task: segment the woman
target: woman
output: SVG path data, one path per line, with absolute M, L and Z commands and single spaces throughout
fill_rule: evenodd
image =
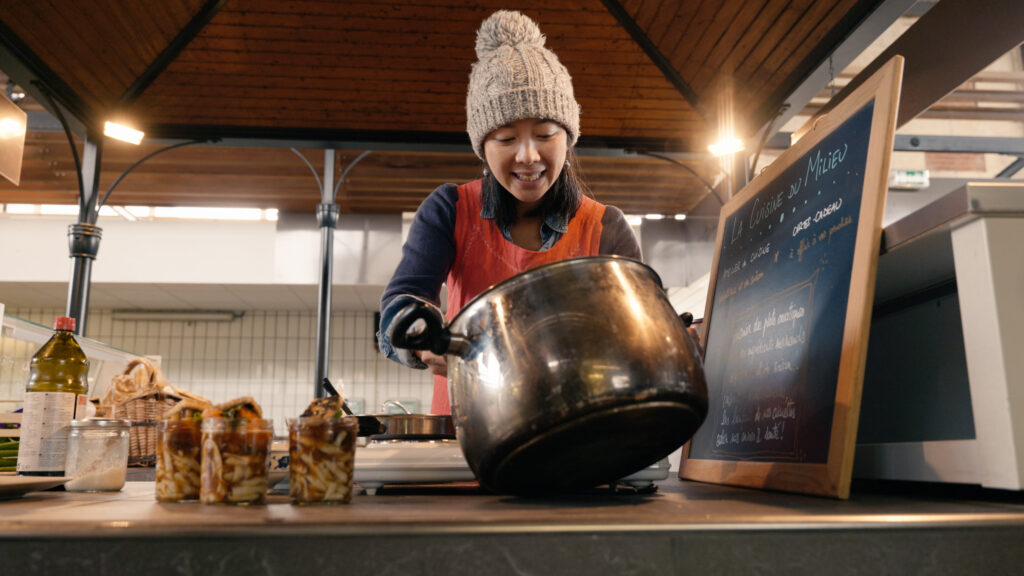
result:
M 554 53 L 544 47 L 545 38 L 532 20 L 517 11 L 498 11 L 483 22 L 475 39 L 478 61 L 472 68 L 467 95 L 467 130 L 475 152 L 484 162 L 484 178 L 459 186 L 444 183 L 420 205 L 403 249 L 403 257 L 381 300 L 380 349 L 386 356 L 414 368 L 429 369 L 436 375 L 431 414 L 450 414 L 445 357 L 428 352 L 392 348 L 390 327 L 397 312 L 414 299 L 438 305 L 442 282 L 448 285 L 447 317 L 449 322 L 470 299 L 492 285 L 531 268 L 572 257 L 615 254 L 640 260 L 641 254 L 634 234 L 619 209 L 603 205 L 583 195 L 575 167 L 573 147 L 579 136 L 579 109 L 568 72 Z

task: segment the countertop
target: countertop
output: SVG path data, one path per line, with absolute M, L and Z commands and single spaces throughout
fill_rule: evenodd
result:
M 129 482 L 121 492 L 101 494 L 38 492 L 0 503 L 0 549 L 7 574 L 30 574 L 71 570 L 105 574 L 179 573 L 184 574 L 309 574 L 334 568 L 331 573 L 409 574 L 413 573 L 500 574 L 677 574 L 770 573 L 945 574 L 1019 573 L 1024 560 L 1024 497 L 1017 493 L 915 485 L 858 486 L 848 501 L 681 481 L 673 477 L 658 483 L 657 492 L 646 494 L 600 491 L 542 499 L 527 499 L 483 493 L 472 484 L 422 488 L 408 487 L 386 489 L 374 497 L 358 493 L 349 505 L 293 507 L 284 495 L 271 495 L 266 506 L 209 506 L 196 503 L 164 504 L 154 502 L 152 482 Z

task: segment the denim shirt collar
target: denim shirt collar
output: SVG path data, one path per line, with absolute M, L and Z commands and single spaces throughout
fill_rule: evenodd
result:
M 551 248 L 558 239 L 568 232 L 568 218 L 553 213 L 547 215 L 544 220 L 541 227 L 541 234 L 542 246 L 540 251 L 545 251 Z M 489 210 L 486 205 L 481 208 L 481 218 L 492 220 L 495 218 L 494 210 Z M 500 231 L 505 239 L 511 242 L 511 232 L 508 226 L 503 227 L 499 226 Z

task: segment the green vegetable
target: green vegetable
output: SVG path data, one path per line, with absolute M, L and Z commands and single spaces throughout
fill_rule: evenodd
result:
M 11 437 L 0 437 L 0 472 L 11 472 L 16 471 L 16 467 L 18 451 L 20 444 L 20 439 Z
M 7 472 L 14 471 L 16 470 L 17 456 L 17 451 L 10 455 L 0 454 L 0 471 Z

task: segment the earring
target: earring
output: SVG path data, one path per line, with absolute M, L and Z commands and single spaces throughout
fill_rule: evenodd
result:
M 571 161 L 570 163 L 567 159 L 565 163 L 565 165 L 566 169 L 571 168 Z
M 487 166 L 484 166 L 483 169 L 483 174 L 484 176 L 488 176 L 490 174 L 489 170 Z

